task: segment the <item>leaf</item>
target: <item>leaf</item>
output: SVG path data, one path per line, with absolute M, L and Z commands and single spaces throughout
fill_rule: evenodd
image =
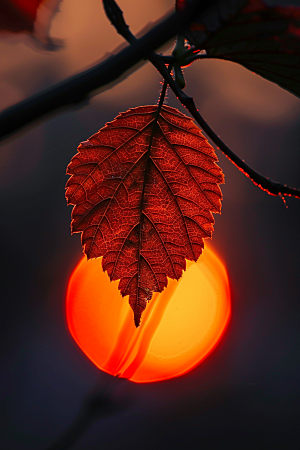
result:
M 2 0 L 0 6 L 0 29 L 14 32 L 27 31 L 32 32 L 38 6 L 39 6 L 40 0 L 25 1 L 19 0 Z
M 214 221 L 212 213 L 220 213 L 222 195 L 218 184 L 224 182 L 222 171 L 216 164 L 217 158 L 213 148 L 190 118 L 171 107 L 163 106 L 158 114 L 158 106 L 141 106 L 120 114 L 116 118 L 78 147 L 78 152 L 72 159 L 67 169 L 67 174 L 71 175 L 66 186 L 66 196 L 68 203 L 73 205 L 71 229 L 73 233 L 82 232 L 82 244 L 88 259 L 103 256 L 102 266 L 112 280 L 120 279 L 119 286 L 122 296 L 129 295 L 129 301 L 134 313 L 135 325 L 139 325 L 142 313 L 153 292 L 160 292 L 168 285 L 167 277 L 179 280 L 186 267 L 185 258 L 196 262 L 204 246 L 203 238 L 211 238 Z
M 236 62 L 298 96 L 300 96 L 300 7 L 293 6 L 269 7 L 261 0 L 220 0 L 213 5 L 191 25 L 184 35 L 191 43 L 201 50 L 205 49 L 208 57 L 219 58 Z M 177 2 L 177 8 L 180 4 L 179 9 L 184 7 L 188 0 Z
M 0 31 L 11 32 L 15 33 L 26 32 L 32 33 L 37 40 L 42 44 L 48 46 L 47 48 L 52 49 L 58 45 L 52 41 L 49 37 L 49 32 L 52 18 L 58 10 L 61 0 L 1 0 L 0 7 Z

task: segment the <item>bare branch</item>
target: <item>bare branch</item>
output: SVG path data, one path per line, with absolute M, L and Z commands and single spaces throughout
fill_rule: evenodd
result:
M 187 109 L 204 131 L 233 164 L 257 186 L 271 195 L 278 196 L 290 196 L 300 198 L 300 190 L 271 180 L 265 177 L 253 169 L 235 154 L 217 135 L 210 127 L 200 114 L 196 107 L 193 98 L 186 95 L 178 86 L 166 68 L 164 60 L 154 53 L 149 53 L 148 58 L 159 71 L 179 100 Z M 117 29 L 118 33 L 122 35 L 129 43 L 135 43 L 137 38 L 130 32 L 129 28 L 124 19 L 122 12 L 114 0 L 103 0 L 104 6 L 106 5 L 105 10 L 111 10 L 118 11 L 118 14 L 109 16 L 112 23 Z M 206 55 L 199 55 L 199 58 L 206 57 Z M 171 59 L 168 60 L 172 63 Z
M 124 410 L 127 409 L 130 404 L 131 400 L 130 398 L 117 398 L 113 392 L 115 388 L 121 381 L 117 378 L 112 376 L 107 380 L 107 384 L 103 386 L 103 380 L 99 380 L 101 384 L 97 383 L 94 389 L 88 394 L 84 400 L 76 417 L 69 427 L 64 431 L 60 437 L 49 446 L 48 445 L 47 450 L 66 450 L 72 447 L 85 432 L 93 422 L 112 414 L 115 414 Z
M 179 13 L 175 12 L 157 25 L 142 37 L 136 40 L 130 47 L 126 48 L 108 59 L 92 68 L 70 78 L 3 111 L 0 115 L 0 140 L 35 120 L 48 114 L 64 107 L 80 103 L 83 101 L 97 89 L 113 82 L 143 59 L 147 58 L 147 55 L 163 45 L 188 25 L 196 15 L 200 13 L 215 0 L 193 0 L 184 11 Z
M 257 186 L 271 195 L 278 196 L 290 196 L 300 198 L 300 189 L 294 188 L 271 180 L 265 177 L 253 169 L 235 154 L 216 134 L 210 127 L 200 114 L 196 107 L 194 100 L 190 97 L 181 99 L 181 101 L 198 123 L 204 131 L 214 142 L 217 146 L 235 166 Z

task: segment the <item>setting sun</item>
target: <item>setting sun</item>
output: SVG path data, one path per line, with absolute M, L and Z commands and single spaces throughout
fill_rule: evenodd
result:
M 143 315 L 140 328 L 134 328 L 133 314 L 126 298 L 122 298 L 117 286 L 119 282 L 110 282 L 107 274 L 102 271 L 101 258 L 87 261 L 85 257 L 79 262 L 72 275 L 69 282 L 66 307 L 68 324 L 72 336 L 83 351 L 100 369 L 113 375 L 127 378 L 132 381 L 140 383 L 164 380 L 184 374 L 200 363 L 216 346 L 224 331 L 230 316 L 230 294 L 227 274 L 224 266 L 211 248 L 206 247 L 197 263 L 187 262 L 187 269 L 179 281 L 169 280 L 168 287 L 161 293 L 154 294 Z

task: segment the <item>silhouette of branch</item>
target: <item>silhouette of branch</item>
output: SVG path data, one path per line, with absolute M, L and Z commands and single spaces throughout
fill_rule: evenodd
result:
M 164 61 L 172 62 L 172 58 L 166 59 L 159 58 L 154 52 L 148 54 L 148 58 L 159 71 L 179 100 L 187 109 L 204 131 L 233 164 L 257 186 L 271 195 L 278 196 L 291 196 L 296 198 L 300 198 L 300 189 L 295 188 L 273 181 L 257 172 L 236 155 L 220 138 L 210 127 L 200 114 L 196 106 L 192 97 L 186 95 L 178 86 L 166 68 Z M 112 24 L 116 28 L 117 32 L 123 36 L 130 44 L 134 45 L 137 40 L 130 30 L 123 17 L 123 13 L 114 0 L 102 0 L 106 13 Z M 206 59 L 206 55 L 199 55 L 199 59 L 204 56 Z
M 106 415 L 110 412 L 114 411 L 113 405 L 109 399 L 109 398 L 100 394 L 98 396 L 94 395 L 93 397 L 86 399 L 73 423 L 70 426 L 62 435 L 58 440 L 47 448 L 47 450 L 65 450 L 71 447 L 77 440 L 86 430 L 90 426 L 93 421 L 102 416 Z
M 111 378 L 106 386 L 101 392 L 96 388 L 93 393 L 90 393 L 85 399 L 78 414 L 71 424 L 56 441 L 49 446 L 46 450 L 68 450 L 80 437 L 94 421 L 102 417 L 121 411 L 128 406 L 129 402 L 128 399 L 118 400 L 114 398 L 112 394 L 108 392 L 121 380 L 111 376 Z
M 176 11 L 156 25 L 152 29 L 139 39 L 135 39 L 131 46 L 124 49 L 88 70 L 67 79 L 44 91 L 34 95 L 15 105 L 4 110 L 0 115 L 0 139 L 6 137 L 16 131 L 35 120 L 64 107 L 69 106 L 83 102 L 86 98 L 96 90 L 113 82 L 143 59 L 147 59 L 147 55 L 164 44 L 187 26 L 195 16 L 205 10 L 206 7 L 212 4 L 216 0 L 194 0 L 190 2 L 185 10 L 179 13 Z

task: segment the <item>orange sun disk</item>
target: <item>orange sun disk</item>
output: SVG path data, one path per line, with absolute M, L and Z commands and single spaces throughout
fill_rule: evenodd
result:
M 155 293 L 142 316 L 141 327 L 135 328 L 132 311 L 126 298 L 122 298 L 117 286 L 118 282 L 110 282 L 107 274 L 102 271 L 101 258 L 88 260 L 84 257 L 79 263 L 70 277 L 67 294 L 66 308 L 68 325 L 72 336 L 83 351 L 98 368 L 115 376 L 124 377 L 138 383 L 159 381 L 182 375 L 200 363 L 214 349 L 224 332 L 230 316 L 230 294 L 227 273 L 225 267 L 210 247 L 206 246 L 201 257 L 197 263 L 187 261 L 187 268 L 179 282 L 169 279 L 167 288 L 161 293 Z

